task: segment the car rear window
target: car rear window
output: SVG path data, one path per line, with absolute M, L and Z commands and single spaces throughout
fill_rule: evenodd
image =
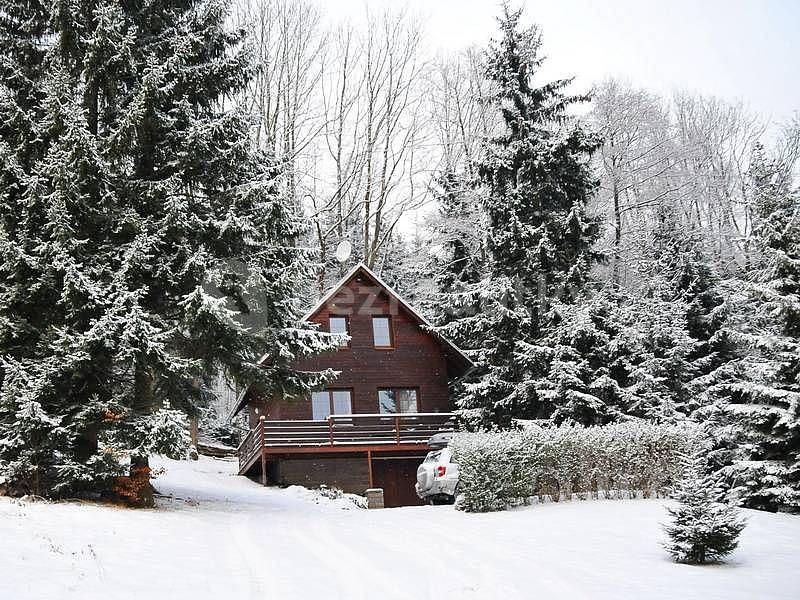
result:
M 426 457 L 424 462 L 428 463 L 429 462 L 437 462 L 441 454 L 441 451 L 437 451 L 439 452 L 435 452 L 429 453 Z

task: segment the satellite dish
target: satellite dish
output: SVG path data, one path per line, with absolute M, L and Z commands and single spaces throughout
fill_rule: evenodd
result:
M 336 250 L 335 255 L 337 260 L 341 263 L 345 263 L 349 258 L 351 254 L 352 250 L 352 244 L 346 240 L 339 243 Z

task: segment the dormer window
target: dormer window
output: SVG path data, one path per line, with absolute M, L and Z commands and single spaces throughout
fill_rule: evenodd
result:
M 335 334 L 349 334 L 347 317 L 343 316 L 331 316 L 329 319 L 329 332 Z M 340 344 L 339 348 L 345 348 L 349 346 L 349 342 L 345 340 Z
M 393 340 L 391 324 L 391 320 L 389 316 L 375 316 L 372 320 L 373 329 L 374 347 L 380 349 L 389 349 L 393 348 Z

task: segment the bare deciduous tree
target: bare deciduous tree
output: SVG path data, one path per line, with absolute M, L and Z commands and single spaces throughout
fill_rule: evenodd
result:
M 269 150 L 285 165 L 287 188 L 293 196 L 298 197 L 299 179 L 308 157 L 306 151 L 324 126 L 323 116 L 316 101 L 321 75 L 321 63 L 327 39 L 320 10 L 314 4 L 301 0 L 238 0 L 236 18 L 248 31 L 256 62 L 256 73 L 243 96 L 242 102 L 253 117 L 257 143 Z
M 424 64 L 420 58 L 421 26 L 405 12 L 387 12 L 376 15 L 369 13 L 361 26 L 341 25 L 330 34 L 320 91 L 325 126 L 318 142 L 323 159 L 317 165 L 314 178 L 321 184 L 309 199 L 316 238 L 322 252 L 323 262 L 319 280 L 320 287 L 325 287 L 330 249 L 340 240 L 348 239 L 356 246 L 359 257 L 374 267 L 385 251 L 400 219 L 427 201 L 428 179 L 431 175 L 430 161 L 422 159 L 426 154 L 426 124 L 422 114 L 422 75 Z
M 669 174 L 676 161 L 677 152 L 670 128 L 666 105 L 660 98 L 646 91 L 633 88 L 628 84 L 614 80 L 608 80 L 599 86 L 594 98 L 593 118 L 605 142 L 597 155 L 601 170 L 601 193 L 597 201 L 610 213 L 613 230 L 612 255 L 612 279 L 619 284 L 621 278 L 623 243 L 623 230 L 628 221 L 632 225 L 641 220 L 636 218 L 644 210 L 655 206 L 670 194 L 678 191 L 680 184 L 670 181 Z
M 599 86 L 594 97 L 594 106 L 590 116 L 606 140 L 597 157 L 601 179 L 601 191 L 597 199 L 599 206 L 608 213 L 612 228 L 612 281 L 626 283 L 625 272 L 631 262 L 642 258 L 648 232 L 652 231 L 664 209 L 677 214 L 686 225 L 704 233 L 716 258 L 723 265 L 744 259 L 750 227 L 744 179 L 752 148 L 764 133 L 764 122 L 750 114 L 740 103 L 732 104 L 717 99 L 678 93 L 669 101 L 652 93 L 615 80 L 608 80 Z
M 475 163 L 482 143 L 498 129 L 497 114 L 492 109 L 489 100 L 491 96 L 491 84 L 484 75 L 485 66 L 481 52 L 473 47 L 460 53 L 449 56 L 439 56 L 429 69 L 427 77 L 428 93 L 428 108 L 440 158 L 439 171 L 445 173 L 464 172 L 468 177 L 472 177 Z

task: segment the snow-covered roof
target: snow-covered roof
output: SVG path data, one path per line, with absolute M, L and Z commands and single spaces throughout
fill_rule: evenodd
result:
M 361 268 L 365 269 L 377 280 L 377 276 L 369 270 L 367 266 L 362 262 L 360 262 L 352 268 L 334 285 L 327 292 L 311 309 L 304 314 L 301 320 L 308 321 L 312 316 L 326 305 L 335 295 Z

